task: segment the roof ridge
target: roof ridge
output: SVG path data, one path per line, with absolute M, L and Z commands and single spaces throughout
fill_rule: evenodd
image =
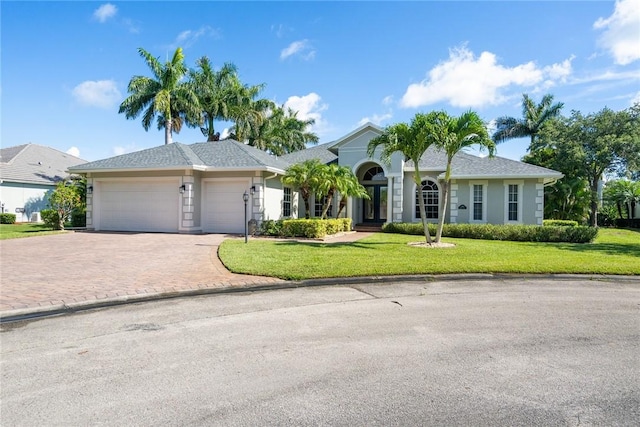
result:
M 186 152 L 186 150 L 190 150 L 188 151 L 195 157 L 201 160 L 199 156 L 195 153 L 191 149 L 189 145 L 178 142 L 173 143 L 175 144 L 181 154 L 182 158 L 188 163 L 191 165 L 195 165 L 191 158 Z
M 0 162 L 8 165 L 12 164 L 14 160 L 28 148 L 33 143 L 27 143 L 22 145 L 7 147 L 6 147 L 1 150 L 5 150 L 14 149 L 19 147 L 23 147 L 7 162 L 2 162 L 1 159 L 2 159 L 0 155 Z
M 237 146 L 248 155 L 250 156 L 261 165 L 263 166 L 267 166 L 267 164 L 263 161 L 254 155 L 252 151 L 257 150 L 259 150 L 258 149 L 248 144 L 242 143 L 236 140 L 232 139 L 228 139 L 226 140 Z M 270 155 L 269 154 L 261 150 L 260 151 L 266 155 Z M 253 150 L 246 148 L 250 146 Z

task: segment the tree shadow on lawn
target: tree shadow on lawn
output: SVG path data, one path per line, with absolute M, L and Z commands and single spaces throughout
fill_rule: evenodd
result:
M 393 244 L 388 242 L 362 242 L 358 241 L 354 242 L 339 242 L 333 243 L 317 241 L 311 241 L 307 242 L 303 241 L 278 241 L 274 243 L 279 246 L 302 246 L 317 249 L 328 249 L 326 248 L 335 249 L 349 247 L 371 250 L 376 248 L 376 246 L 387 246 Z
M 605 243 L 586 243 L 582 244 L 574 243 L 553 243 L 548 244 L 563 250 L 591 253 L 595 255 L 601 254 L 604 255 L 615 255 L 640 257 L 640 244 L 627 244 Z

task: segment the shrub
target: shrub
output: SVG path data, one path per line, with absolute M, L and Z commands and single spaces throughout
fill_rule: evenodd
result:
M 444 224 L 442 237 L 494 240 L 538 242 L 558 242 L 581 243 L 592 242 L 597 235 L 597 228 L 581 226 L 546 226 L 542 227 L 534 225 L 504 225 L 482 224 Z M 424 233 L 421 223 L 388 223 L 383 226 L 382 232 L 416 235 L 423 235 Z M 429 224 L 430 233 L 435 234 L 435 224 Z
M 57 211 L 52 209 L 44 209 L 40 211 L 42 222 L 43 220 L 44 225 L 53 229 L 59 229 L 59 216 Z
M 551 219 L 549 220 L 543 220 L 543 226 L 561 226 L 574 227 L 579 225 L 577 221 L 571 220 L 557 220 Z
M 268 236 L 282 236 L 283 220 L 266 220 L 261 222 L 260 229 L 260 234 Z
M 14 224 L 16 220 L 16 214 L 10 213 L 1 213 L 0 216 L 0 224 Z
M 86 216 L 85 212 L 81 209 L 76 209 L 72 212 L 71 219 L 71 226 L 74 227 L 86 227 Z
M 615 222 L 616 227 L 623 228 L 640 228 L 640 218 L 635 218 L 637 219 L 616 219 Z
M 338 219 L 290 219 L 282 221 L 281 235 L 287 237 L 323 238 L 324 236 L 351 230 L 351 218 L 340 218 Z

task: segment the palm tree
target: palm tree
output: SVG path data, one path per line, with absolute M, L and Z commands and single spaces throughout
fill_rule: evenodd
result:
M 436 129 L 437 147 L 445 152 L 447 157 L 447 162 L 443 186 L 443 194 L 441 206 L 441 211 L 435 239 L 436 243 L 440 243 L 448 200 L 451 177 L 451 169 L 453 157 L 465 148 L 478 144 L 480 149 L 487 148 L 491 157 L 495 156 L 495 144 L 489 137 L 485 124 L 476 112 L 472 111 L 468 111 L 457 117 L 451 117 L 445 112 L 436 113 L 437 115 L 436 121 L 437 125 Z
M 129 96 L 122 102 L 119 108 L 119 113 L 125 113 L 127 119 L 135 118 L 143 112 L 142 124 L 147 132 L 154 118 L 158 117 L 158 129 L 165 128 L 165 144 L 172 143 L 172 129 L 179 123 L 178 129 L 184 121 L 195 122 L 199 113 L 199 105 L 197 97 L 189 85 L 181 80 L 187 73 L 187 68 L 184 62 L 184 56 L 181 48 L 177 48 L 171 60 L 162 65 L 159 60 L 140 47 L 138 51 L 152 71 L 153 78 L 142 76 L 134 76 L 130 81 L 128 87 Z
M 623 217 L 623 206 L 628 219 L 632 218 L 637 203 L 640 203 L 640 182 L 629 181 L 625 179 L 618 179 L 620 180 L 611 181 L 605 186 L 604 195 L 606 199 L 616 204 L 619 215 L 622 220 Z
M 318 188 L 318 182 L 320 175 L 320 171 L 323 165 L 319 160 L 315 159 L 289 166 L 281 180 L 284 185 L 290 186 L 299 192 L 304 202 L 305 210 L 305 218 L 310 219 L 310 205 L 309 201 L 312 194 L 316 192 Z
M 264 84 L 251 86 L 242 84 L 237 77 L 231 81 L 228 89 L 227 100 L 229 107 L 229 116 L 235 123 L 232 129 L 232 135 L 236 140 L 244 142 L 250 138 L 258 129 L 264 123 L 266 115 L 275 104 L 271 101 L 266 99 L 255 99 L 264 88 Z
M 399 152 L 403 153 L 406 159 L 413 161 L 414 165 L 414 182 L 419 189 L 422 182 L 419 169 L 419 161 L 428 148 L 436 143 L 435 135 L 436 121 L 439 113 L 432 113 L 427 114 L 419 113 L 415 115 L 410 124 L 400 123 L 386 127 L 381 135 L 374 138 L 368 144 L 367 151 L 369 156 L 373 157 L 377 148 L 382 147 L 380 154 L 381 160 L 386 163 L 390 163 L 391 157 L 394 153 Z M 419 208 L 426 241 L 430 245 L 433 243 L 430 235 L 426 218 L 425 204 L 423 197 L 418 197 L 419 201 Z
M 560 103 L 553 104 L 553 95 L 549 94 L 544 95 L 540 103 L 536 105 L 532 99 L 527 94 L 523 94 L 522 109 L 523 107 L 523 115 L 522 119 L 518 119 L 506 116 L 500 117 L 496 120 L 497 131 L 493 135 L 493 140 L 497 143 L 510 139 L 530 137 L 530 144 L 528 150 L 531 151 L 535 146 L 535 139 L 538 134 L 545 124 L 548 121 L 559 116 L 564 104 Z
M 268 151 L 276 155 L 283 155 L 295 151 L 301 150 L 305 148 L 307 143 L 317 143 L 319 139 L 317 135 L 311 132 L 307 131 L 307 128 L 315 123 L 314 119 L 301 120 L 297 118 L 297 112 L 283 106 L 271 108 L 269 113 L 265 118 L 250 134 L 248 141 L 249 144 L 263 150 Z
M 340 208 L 336 215 L 337 218 L 342 210 L 348 196 L 362 197 L 369 198 L 369 195 L 364 187 L 360 183 L 349 167 L 333 163 L 319 167 L 319 173 L 316 191 L 316 196 L 322 197 L 326 196 L 322 211 L 321 218 L 326 220 L 328 210 L 336 192 L 340 193 L 341 197 Z
M 220 70 L 215 71 L 207 57 L 203 55 L 196 63 L 198 69 L 189 71 L 191 85 L 198 98 L 202 116 L 201 121 L 205 124 L 199 128 L 208 141 L 214 141 L 219 138 L 219 133 L 216 135 L 214 124 L 215 120 L 226 120 L 230 119 L 231 101 L 233 100 L 230 94 L 233 80 L 237 80 L 237 69 L 235 65 L 231 63 L 225 63 Z

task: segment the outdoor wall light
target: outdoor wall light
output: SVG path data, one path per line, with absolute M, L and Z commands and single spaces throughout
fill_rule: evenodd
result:
M 181 194 L 185 193 L 186 189 L 186 185 L 184 184 L 179 187 L 179 191 Z
M 91 185 L 90 184 L 87 188 L 87 194 L 92 194 L 93 192 L 93 186 Z
M 256 191 L 256 186 L 254 185 L 250 187 L 250 194 L 253 195 Z

